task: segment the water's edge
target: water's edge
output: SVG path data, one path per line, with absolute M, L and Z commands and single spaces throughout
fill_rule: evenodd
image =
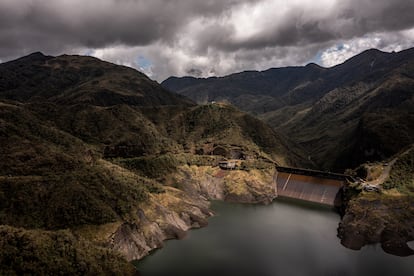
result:
M 414 272 L 409 263 L 413 261 L 413 257 L 403 258 L 397 257 L 384 253 L 380 247 L 375 245 L 365 247 L 359 251 L 350 250 L 342 246 L 336 234 L 337 225 L 340 220 L 339 215 L 329 208 L 287 199 L 277 199 L 272 204 L 264 205 L 242 204 L 213 201 L 211 206 L 216 215 L 209 219 L 209 226 L 195 231 L 189 231 L 186 237 L 179 241 L 175 240 L 167 241 L 163 250 L 157 250 L 141 260 L 134 263 L 142 275 L 163 275 L 167 273 L 173 275 L 226 275 L 235 273 L 239 275 L 362 275 L 376 271 L 381 275 L 386 275 L 384 271 L 394 275 L 410 275 Z M 389 264 L 400 267 L 401 271 L 390 270 Z M 325 261 L 328 255 L 329 263 Z

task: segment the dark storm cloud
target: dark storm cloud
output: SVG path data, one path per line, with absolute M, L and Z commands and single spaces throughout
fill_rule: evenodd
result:
M 52 1 L 36 0 L 31 1 L 23 0 L 19 1 L 5 0 L 0 2 L 0 38 L 2 44 L 8 44 L 12 47 L 2 47 L 1 56 L 6 56 L 16 51 L 30 48 L 34 49 L 41 48 L 55 52 L 59 47 L 64 48 L 73 46 L 98 48 L 113 44 L 138 45 L 147 45 L 158 40 L 168 41 L 173 40 L 181 26 L 186 25 L 193 17 L 208 17 L 218 15 L 234 6 L 244 2 L 256 2 L 252 0 L 241 1 L 229 0 L 208 0 L 202 1 L 180 0 L 110 0 L 88 1 L 78 0 L 68 1 L 56 0 Z
M 293 5 L 285 13 L 271 21 L 252 36 L 240 39 L 229 33 L 229 28 L 217 28 L 215 32 L 207 32 L 203 33 L 203 42 L 209 42 L 218 48 L 225 51 L 233 51 L 239 49 L 255 49 L 273 46 L 297 46 L 306 45 L 310 43 L 324 43 L 328 41 L 339 39 L 348 39 L 374 32 L 398 31 L 414 27 L 414 0 L 396 0 L 392 1 L 384 0 L 351 0 L 349 1 L 338 1 L 331 11 L 328 15 L 318 15 L 318 9 L 308 10 L 307 7 L 319 4 L 316 2 L 309 5 L 309 1 L 301 1 L 305 4 L 301 6 Z
M 39 50 L 52 55 L 64 53 L 91 54 L 110 61 L 136 67 L 159 80 L 172 75 L 192 74 L 196 75 L 223 74 L 250 69 L 263 69 L 267 67 L 302 64 L 319 55 L 324 64 L 335 64 L 357 51 L 372 47 L 390 49 L 413 46 L 414 32 L 403 30 L 414 30 L 414 0 L 321 0 L 315 1 L 301 0 L 96 0 L 0 0 L 0 60 L 4 61 Z M 142 67 L 136 60 L 140 55 L 149 61 L 150 66 Z M 348 44 L 348 48 L 335 49 L 340 44 Z
M 414 0 L 395 0 L 391 1 L 385 0 L 352 0 L 350 1 L 345 1 L 341 9 L 345 12 L 341 15 L 344 17 L 353 18 L 355 22 L 355 26 L 359 32 L 380 31 L 394 31 L 409 28 L 414 25 Z

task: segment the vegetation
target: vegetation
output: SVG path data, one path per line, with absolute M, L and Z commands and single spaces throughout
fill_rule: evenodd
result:
M 155 234 L 161 231 L 151 226 L 141 229 L 144 209 L 148 218 L 161 223 L 172 205 L 181 213 L 190 208 L 199 215 L 189 214 L 191 220 L 203 222 L 204 204 L 200 210 L 186 193 L 172 189 L 166 175 L 177 172 L 177 168 L 184 165 L 213 166 L 221 159 L 244 155 L 263 160 L 279 159 L 286 163 L 304 160 L 300 153 L 289 158 L 286 140 L 260 121 L 230 106 L 222 105 L 195 106 L 190 100 L 167 91 L 140 73 L 132 69 L 103 62 L 91 57 L 67 56 L 49 57 L 37 53 L 0 65 L 0 154 L 5 162 L 0 162 L 0 274 L 126 274 L 130 272 L 124 260 L 115 253 L 99 247 L 108 245 L 108 239 L 118 228 L 100 232 L 108 225 L 115 225 Z M 163 199 L 169 204 L 159 210 L 153 210 L 155 199 Z M 159 239 L 145 236 L 152 247 L 160 244 Z M 266 162 L 258 160 L 256 167 L 263 167 Z
M 414 149 L 412 149 L 407 153 L 402 155 L 396 162 L 392 167 L 389 179 L 387 179 L 383 185 L 384 189 L 391 189 L 396 188 L 400 192 L 404 194 L 408 194 L 414 197 Z
M 274 68 L 260 72 L 253 71 L 243 72 L 219 78 L 198 79 L 189 77 L 178 78 L 172 77 L 163 82 L 163 86 L 184 95 L 200 103 L 225 100 L 250 113 L 257 115 L 276 130 L 279 136 L 283 135 L 292 141 L 291 145 L 303 156 L 307 156 L 316 168 L 342 172 L 348 168 L 353 168 L 368 161 L 381 161 L 398 153 L 402 149 L 414 142 L 414 101 L 413 92 L 414 48 L 397 53 L 386 53 L 375 50 L 368 50 L 352 58 L 340 65 L 330 68 L 322 68 L 314 64 L 301 67 Z M 376 66 L 371 66 L 374 60 Z
M 105 225 L 133 225 L 137 228 L 145 220 L 142 216 L 144 208 L 155 221 L 163 210 L 154 208 L 156 199 L 164 202 L 166 208 L 173 206 L 179 214 L 194 205 L 189 195 L 165 185 L 187 188 L 189 184 L 187 171 L 179 171 L 188 165 L 213 166 L 221 159 L 244 158 L 243 167 L 251 171 L 240 170 L 224 173 L 217 168 L 211 170 L 222 176 L 226 199 L 263 202 L 271 201 L 271 196 L 263 197 L 261 192 L 265 190 L 272 194 L 272 187 L 268 185 L 273 175 L 273 160 L 279 164 L 312 167 L 317 160 L 328 160 L 320 166 L 345 166 L 344 160 L 361 160 L 349 153 L 371 151 L 368 145 L 373 145 L 374 158 L 390 155 L 400 147 L 389 145 L 393 135 L 405 143 L 412 143 L 412 99 L 407 96 L 411 84 L 403 78 L 398 91 L 401 100 L 386 106 L 393 97 L 390 91 L 395 91 L 395 83 L 376 82 L 376 86 L 366 90 L 364 86 L 330 91 L 335 87 L 322 84 L 348 85 L 350 80 L 332 81 L 334 77 L 327 77 L 321 82 L 306 84 L 316 76 L 322 76 L 326 70 L 315 65 L 300 69 L 298 74 L 293 67 L 274 78 L 275 70 L 266 73 L 266 91 L 253 101 L 256 96 L 236 95 L 242 90 L 238 84 L 225 90 L 237 99 L 232 103 L 249 106 L 249 110 L 258 113 L 272 112 L 288 103 L 293 117 L 272 129 L 261 121 L 227 104 L 209 104 L 197 106 L 184 97 L 170 93 L 142 74 L 132 69 L 100 61 L 94 58 L 73 56 L 47 57 L 39 53 L 0 65 L 0 154 L 5 161 L 0 164 L 0 274 L 128 274 L 132 273 L 125 261 L 115 253 L 100 247 L 106 244 L 102 237 L 98 245 L 85 236 L 93 237 Z M 397 166 L 389 185 L 403 191 L 412 191 L 412 183 L 392 180 L 407 170 L 412 161 L 412 157 Z M 230 78 L 241 78 L 244 90 L 255 91 L 257 75 L 249 74 L 248 80 L 236 75 Z M 370 90 L 368 100 L 358 101 L 359 96 Z M 313 91 L 320 101 L 311 109 Z M 295 138 L 297 142 L 289 142 L 281 132 Z M 182 177 L 183 183 L 176 183 L 174 173 Z M 200 169 L 203 179 L 203 183 L 210 181 Z M 389 130 L 382 127 L 384 122 L 392 126 Z M 360 137 L 371 137 L 372 144 Z M 363 146 L 357 152 L 359 140 Z M 157 231 L 149 227 L 144 232 Z M 279 115 L 277 110 L 269 119 Z M 385 142 L 384 151 L 378 150 Z M 397 107 L 401 113 L 392 112 Z M 337 125 L 345 125 L 338 131 Z M 170 219 L 175 216 L 164 215 Z
M 187 154 L 173 154 L 169 153 L 169 154 L 153 156 L 144 157 L 140 157 L 125 159 L 119 159 L 114 161 L 125 167 L 138 173 L 154 179 L 161 178 L 166 175 L 175 171 L 178 166 L 186 165 L 209 166 L 213 166 L 217 165 L 218 161 L 224 157 L 218 156 L 211 156 Z
M 3 275 L 134 275 L 135 271 L 134 267 L 123 259 L 120 255 L 111 250 L 96 246 L 87 241 L 75 236 L 68 230 L 53 231 L 31 230 L 27 230 L 5 226 L 0 226 L 0 274 Z
M 406 242 L 410 240 L 414 239 L 414 233 L 411 231 L 414 226 L 413 184 L 414 174 L 414 151 L 412 148 L 407 152 L 403 153 L 392 166 L 391 172 L 389 177 L 382 185 L 384 190 L 377 192 L 373 192 L 359 191 L 355 189 L 349 189 L 345 196 L 346 204 L 346 210 L 341 210 L 345 213 L 339 228 L 339 235 L 345 245 L 357 249 L 366 244 L 373 243 L 382 243 L 383 249 L 392 254 L 404 256 L 413 254 L 414 252 L 406 246 Z M 376 167 L 372 165 L 370 166 L 361 166 L 359 171 L 364 171 L 366 176 L 370 176 L 370 168 Z
M 193 105 L 188 99 L 168 92 L 146 76 L 134 69 L 101 61 L 95 58 L 64 55 L 57 57 L 45 56 L 39 52 L 1 65 L 0 73 L 3 77 L 0 82 L 0 98 L 25 102 L 51 102 L 62 105 L 83 104 L 99 106 L 110 106 L 120 104 L 126 104 L 134 106 L 163 105 Z
M 37 115 L 20 105 L 3 104 L 0 113 L 2 117 L 1 154 L 6 162 L 1 162 L 0 167 L 0 224 L 5 224 L 22 227 L 54 229 L 60 229 L 85 224 L 98 224 L 110 222 L 120 218 L 129 217 L 138 203 L 146 199 L 150 187 L 136 176 L 127 176 L 125 172 L 115 169 L 110 169 L 99 160 L 99 155 L 87 144 L 65 132 L 58 129 L 46 121 L 39 119 Z
M 358 196 L 354 196 L 348 203 L 345 213 L 338 230 L 338 234 L 341 239 L 343 244 L 354 249 L 359 249 L 366 244 L 377 243 L 382 243 L 383 249 L 392 254 L 403 256 L 412 255 L 414 252 L 407 247 L 406 242 L 414 239 L 414 235 L 412 231 L 414 213 L 413 200 L 412 196 L 408 196 L 391 190 L 383 193 L 369 192 L 361 192 Z
M 377 179 L 382 173 L 384 169 L 384 167 L 383 162 L 376 162 L 370 163 L 371 162 L 362 164 L 355 169 L 347 169 L 344 173 L 354 177 L 358 177 L 367 181 L 371 181 Z
M 153 185 L 147 184 L 138 178 L 130 178 L 112 174 L 107 170 L 96 166 L 68 172 L 39 177 L 32 176 L 26 177 L 2 177 L 0 183 L 1 195 L 0 223 L 22 227 L 56 229 L 60 229 L 85 224 L 100 224 L 110 222 L 120 218 L 128 218 L 137 207 L 138 203 L 146 200 L 148 192 L 154 191 Z

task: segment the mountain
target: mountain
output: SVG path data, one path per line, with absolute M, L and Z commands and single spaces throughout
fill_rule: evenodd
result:
M 50 124 L 54 127 L 83 141 L 98 146 L 107 155 L 113 157 L 129 157 L 181 151 L 184 144 L 216 139 L 222 127 L 231 128 L 238 132 L 242 132 L 238 143 L 261 142 L 257 139 L 251 142 L 250 136 L 261 137 L 274 136 L 261 145 L 271 151 L 283 143 L 288 144 L 285 139 L 249 115 L 241 113 L 234 108 L 221 105 L 197 106 L 186 98 L 167 91 L 141 73 L 131 68 L 116 65 L 90 57 L 72 56 L 65 55 L 57 57 L 44 56 L 40 53 L 35 53 L 20 59 L 0 65 L 0 98 L 9 106 L 15 106 L 44 123 Z M 258 125 L 260 130 L 268 133 L 255 133 L 250 123 Z M 284 146 L 279 146 L 279 151 L 288 152 Z M 190 123 L 194 125 L 190 129 L 183 126 Z M 187 132 L 198 132 L 196 136 L 191 135 Z M 216 130 L 206 130 L 207 126 Z M 205 133 L 198 133 L 203 128 Z M 173 131 L 180 130 L 180 134 Z M 227 143 L 233 138 L 228 138 Z
M 321 169 L 341 171 L 368 161 L 382 160 L 395 154 L 414 142 L 414 47 L 397 53 L 387 53 L 373 49 L 362 52 L 341 64 L 330 68 L 323 68 L 315 64 L 299 67 L 274 68 L 264 71 L 248 71 L 217 78 L 198 79 L 189 77 L 178 78 L 170 77 L 162 83 L 165 88 L 186 96 L 199 103 L 215 101 L 223 101 L 231 103 L 243 110 L 256 115 L 274 128 L 277 132 L 285 135 L 302 147 L 312 161 Z
M 90 57 L 64 55 L 56 57 L 35 53 L 14 61 L 0 64 L 0 152 L 3 161 L 0 166 L 0 274 L 27 274 L 36 273 L 53 274 L 60 270 L 70 274 L 101 274 L 103 268 L 107 274 L 131 274 L 131 266 L 126 260 L 140 259 L 153 249 L 162 246 L 163 240 L 182 236 L 188 228 L 206 226 L 206 218 L 211 215 L 207 199 L 223 199 L 247 202 L 270 202 L 274 162 L 284 165 L 300 165 L 308 162 L 299 148 L 260 120 L 231 106 L 223 104 L 197 105 L 185 97 L 171 93 L 138 71 L 109 63 Z M 243 159 L 243 169 L 225 174 L 217 166 L 219 160 L 232 158 Z
M 35 53 L 0 65 L 0 98 L 25 102 L 51 102 L 64 105 L 81 103 L 99 106 L 109 106 L 119 104 L 126 104 L 134 106 L 192 104 L 188 99 L 170 93 L 143 74 L 131 68 L 117 65 L 102 61 L 92 57 L 87 57 L 64 55 L 57 57 L 46 56 L 41 53 Z

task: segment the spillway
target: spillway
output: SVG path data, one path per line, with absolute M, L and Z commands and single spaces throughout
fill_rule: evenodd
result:
M 329 176 L 320 177 L 320 176 L 309 175 L 310 173 L 306 172 L 308 175 L 301 174 L 288 172 L 288 169 L 284 172 L 278 171 L 275 176 L 275 191 L 278 196 L 298 199 L 322 204 L 331 206 L 335 206 L 335 201 L 337 197 L 338 193 L 345 183 L 345 179 L 341 179 L 338 177 L 333 177 L 336 179 L 329 178 Z

